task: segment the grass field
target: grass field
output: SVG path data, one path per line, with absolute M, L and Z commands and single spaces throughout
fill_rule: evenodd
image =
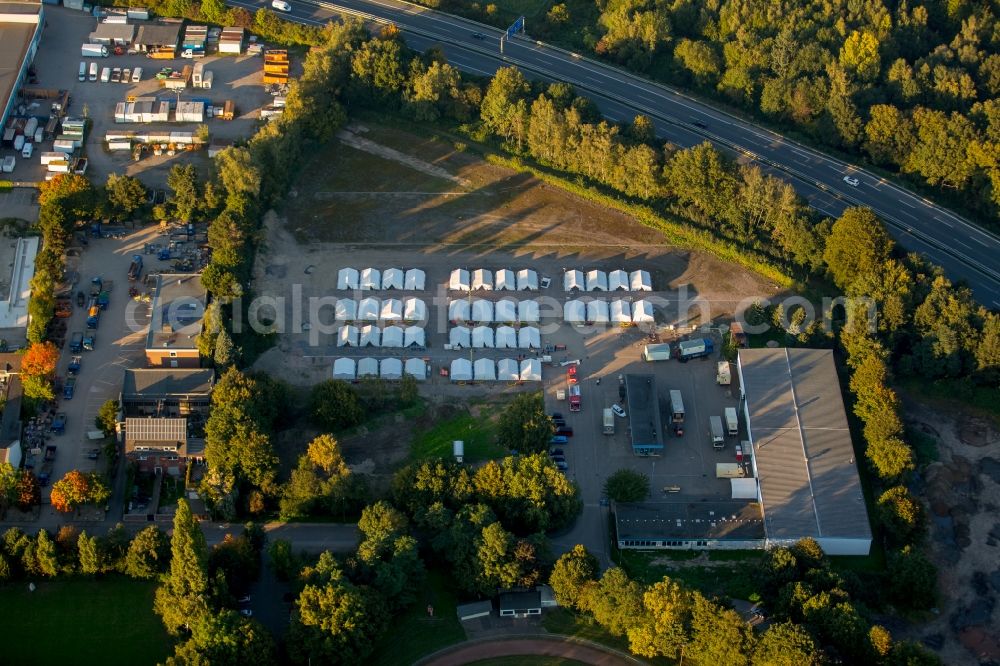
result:
M 543 616 L 542 624 L 549 633 L 586 639 L 628 653 L 628 641 L 622 637 L 616 637 L 602 627 L 588 615 L 575 613 L 565 608 L 556 608 L 545 612 Z
M 651 584 L 659 581 L 665 576 L 710 596 L 715 595 L 741 599 L 746 599 L 757 591 L 755 578 L 752 572 L 756 570 L 763 555 L 756 551 L 711 552 L 708 558 L 712 566 L 701 566 L 688 562 L 703 555 L 698 551 L 660 552 L 652 553 L 622 550 L 619 554 L 619 563 L 631 578 L 645 584 Z M 666 561 L 679 563 L 672 566 Z M 724 566 L 715 562 L 728 562 Z
M 453 441 L 460 440 L 464 442 L 465 460 L 473 462 L 502 457 L 507 452 L 495 443 L 496 433 L 496 424 L 494 420 L 485 416 L 477 417 L 467 412 L 457 416 L 437 423 L 430 429 L 418 434 L 415 438 L 411 450 L 411 457 L 416 460 L 440 457 L 450 458 L 453 452 Z
M 437 570 L 430 570 L 414 605 L 402 615 L 392 620 L 392 629 L 383 634 L 374 652 L 366 663 L 376 666 L 408 666 L 421 657 L 445 647 L 465 640 L 465 634 L 456 616 L 456 597 L 449 584 L 448 574 Z M 427 604 L 434 607 L 434 618 L 429 617 L 426 611 Z
M 36 582 L 36 592 L 29 592 L 26 582 L 0 586 L 0 642 L 4 647 L 0 662 L 18 666 L 85 664 L 136 666 L 162 662 L 170 652 L 170 641 L 152 607 L 155 584 L 119 578 L 110 578 L 97 581 L 84 580 L 44 581 Z

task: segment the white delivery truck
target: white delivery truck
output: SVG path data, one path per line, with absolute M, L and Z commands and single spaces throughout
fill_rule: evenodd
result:
M 731 384 L 731 364 L 727 361 L 722 361 L 717 364 L 717 384 L 721 386 L 727 386 Z
M 111 76 L 111 67 L 104 67 L 101 72 L 100 81 L 103 83 L 109 83 Z
M 84 57 L 109 57 L 109 51 L 107 46 L 100 44 L 92 44 L 88 43 L 86 44 L 82 44 L 81 49 L 81 55 Z
M 727 434 L 731 436 L 737 436 L 739 432 L 737 409 L 730 407 L 724 409 L 724 412 L 727 430 Z
M 723 426 L 721 417 L 717 416 L 710 416 L 710 429 L 713 447 L 716 449 L 722 449 L 725 445 Z
M 611 408 L 605 408 L 603 411 L 603 433 L 606 435 L 613 435 L 615 431 L 614 416 L 613 412 Z
M 96 62 L 91 62 L 89 66 L 89 78 L 88 76 L 90 82 L 96 82 L 98 79 L 98 74 L 99 70 L 98 66 Z
M 671 420 L 675 423 L 681 423 L 684 421 L 685 413 L 684 406 L 680 390 L 670 390 L 671 414 Z

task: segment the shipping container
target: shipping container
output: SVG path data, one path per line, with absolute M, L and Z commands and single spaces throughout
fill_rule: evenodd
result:
M 76 149 L 76 142 L 71 140 L 66 140 L 56 139 L 53 143 L 53 150 L 67 154 L 72 154 Z
M 603 433 L 606 435 L 613 435 L 615 431 L 614 416 L 611 408 L 605 408 L 603 411 Z
M 126 151 L 131 150 L 132 146 L 131 141 L 109 141 L 107 145 L 109 151 L 120 151 L 118 150 Z
M 668 360 L 671 358 L 670 344 L 657 344 L 645 345 L 642 354 L 643 360 L 648 362 Z
M 16 160 L 14 156 L 7 156 L 3 158 L 2 166 L 0 168 L 4 173 L 12 173 L 14 170 L 16 164 Z

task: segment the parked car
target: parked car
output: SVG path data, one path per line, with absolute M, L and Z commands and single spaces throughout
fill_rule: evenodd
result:
M 551 448 L 549 452 L 550 456 L 560 456 L 564 455 L 564 450 L 560 448 Z
M 121 82 L 122 74 L 122 69 L 118 67 L 112 68 L 111 82 L 117 83 Z
M 568 426 L 562 426 L 558 427 L 555 434 L 557 435 L 569 437 L 573 436 L 574 432 L 572 427 Z
M 567 471 L 569 468 L 566 462 L 556 462 L 555 464 L 557 468 L 561 471 Z
M 244 595 L 237 600 L 239 604 L 246 604 L 250 603 L 252 597 L 248 594 Z
M 549 445 L 568 444 L 568 437 L 561 435 L 555 435 L 550 439 Z
M 552 412 L 550 415 L 553 420 L 564 420 L 564 415 L 560 412 Z
M 625 410 L 618 404 L 614 404 L 612 407 L 612 412 L 619 417 L 625 418 L 626 414 Z
M 566 426 L 566 422 L 565 419 L 559 419 L 552 419 L 552 420 L 554 424 L 557 428 Z
M 87 458 L 91 460 L 96 460 L 99 456 L 101 450 L 97 448 L 93 448 L 88 451 Z
M 247 617 L 252 617 L 253 614 L 251 609 L 247 608 L 243 608 L 239 611 L 242 616 Z
M 566 461 L 565 457 L 561 456 L 551 456 L 552 461 L 558 464 L 559 463 L 565 463 Z

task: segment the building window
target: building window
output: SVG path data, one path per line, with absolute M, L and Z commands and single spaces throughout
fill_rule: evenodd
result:
M 173 358 L 177 356 L 177 352 L 173 351 L 169 352 L 169 357 Z

